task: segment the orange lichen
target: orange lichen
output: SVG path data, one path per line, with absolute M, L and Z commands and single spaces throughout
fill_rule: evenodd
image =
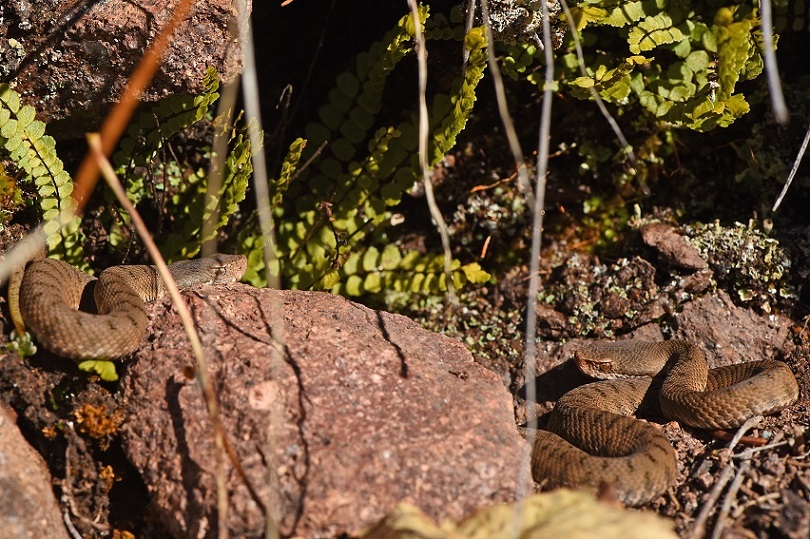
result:
M 101 442 L 104 449 L 109 445 L 109 438 L 115 435 L 118 431 L 123 420 L 122 414 L 117 410 L 110 413 L 106 405 L 98 405 L 86 404 L 74 411 L 74 415 L 79 426 L 79 432 Z

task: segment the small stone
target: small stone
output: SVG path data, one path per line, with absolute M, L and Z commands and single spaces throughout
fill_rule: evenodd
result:
M 5 537 L 34 537 L 67 538 L 59 507 L 51 489 L 51 477 L 46 465 L 42 458 L 26 441 L 17 427 L 15 417 L 4 404 L 0 404 L 0 486 L 0 506 L 2 510 L 0 536 Z
M 677 233 L 674 226 L 661 222 L 644 225 L 640 230 L 642 239 L 645 244 L 657 251 L 665 263 L 671 266 L 692 271 L 706 269 L 708 264 L 700 255 L 697 249 L 690 245 L 684 237 Z

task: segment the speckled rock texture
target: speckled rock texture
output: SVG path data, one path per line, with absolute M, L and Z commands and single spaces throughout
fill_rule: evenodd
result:
M 72 0 L 3 0 L 0 8 L 0 82 L 9 82 L 23 97 L 24 102 L 36 107 L 40 119 L 49 124 L 48 133 L 58 138 L 82 137 L 85 130 L 97 128 L 112 103 L 116 101 L 133 69 L 169 19 L 177 2 L 173 0 L 109 0 L 101 2 L 76 2 Z M 240 51 L 237 40 L 229 33 L 227 26 L 237 20 L 234 0 L 208 0 L 195 3 L 185 21 L 175 33 L 154 81 L 142 97 L 146 102 L 177 93 L 200 93 L 207 66 L 212 66 L 219 72 L 223 81 L 232 81 L 241 70 Z
M 790 320 L 784 313 L 760 313 L 735 305 L 726 292 L 719 290 L 713 295 L 706 295 L 686 304 L 676 318 L 676 330 L 673 337 L 697 343 L 705 351 L 710 368 L 760 359 L 783 359 L 782 350 L 791 339 L 790 328 Z
M 643 242 L 657 251 L 662 261 L 668 265 L 687 270 L 700 270 L 708 268 L 708 264 L 700 255 L 697 249 L 688 243 L 684 237 L 676 232 L 674 226 L 664 223 L 657 222 L 644 225 L 640 231 Z
M 20 539 L 49 537 L 55 539 L 68 537 L 51 486 L 51 477 L 46 465 L 39 454 L 29 445 L 17 427 L 13 413 L 4 405 L 0 405 L 0 537 Z
M 127 420 L 122 430 L 124 450 L 141 475 L 152 498 L 152 516 L 175 536 L 210 537 L 223 521 L 235 536 L 260 536 L 266 521 L 259 502 L 268 501 L 268 484 L 278 481 L 279 500 L 275 505 L 282 533 L 305 537 L 332 537 L 374 522 L 403 501 L 415 504 L 434 519 L 459 518 L 485 504 L 513 499 L 519 477 L 526 444 L 518 434 L 512 412 L 512 399 L 496 375 L 474 363 L 468 351 L 459 342 L 424 330 L 405 317 L 376 311 L 326 293 L 277 291 L 234 285 L 205 296 L 192 292 L 185 294 L 201 333 L 225 431 L 256 496 L 252 495 L 229 462 L 225 463 L 230 511 L 226 519 L 217 514 L 213 433 L 197 383 L 188 377 L 195 366 L 181 324 L 165 302 L 154 306 L 158 335 L 143 347 L 120 382 Z M 275 349 L 271 335 L 283 340 Z

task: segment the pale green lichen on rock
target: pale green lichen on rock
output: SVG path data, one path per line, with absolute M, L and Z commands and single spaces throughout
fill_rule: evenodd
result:
M 556 328 L 568 336 L 614 337 L 617 331 L 624 331 L 644 324 L 651 319 L 651 308 L 658 299 L 659 291 L 654 281 L 655 270 L 649 263 L 639 257 L 621 258 L 611 264 L 594 263 L 588 256 L 576 253 L 559 262 L 554 270 L 560 274 L 537 299 L 565 315 L 565 327 Z
M 786 299 L 796 299 L 796 292 L 789 281 L 789 272 L 791 261 L 788 251 L 781 247 L 778 240 L 769 237 L 752 222 L 747 224 L 736 223 L 731 227 L 722 226 L 717 220 L 711 223 L 693 225 L 684 227 L 684 234 L 687 239 L 708 262 L 716 281 L 724 286 L 742 302 L 759 307 L 766 312 L 770 312 L 772 306 Z

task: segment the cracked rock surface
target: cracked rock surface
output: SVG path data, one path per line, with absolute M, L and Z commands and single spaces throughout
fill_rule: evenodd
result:
M 228 461 L 225 465 L 229 499 L 228 529 L 239 536 L 261 534 L 265 526 L 261 505 L 268 498 L 268 482 L 278 481 L 280 494 L 278 519 L 282 533 L 308 537 L 334 536 L 376 521 L 402 501 L 414 503 L 434 519 L 459 518 L 483 505 L 514 499 L 524 443 L 515 426 L 510 395 L 495 374 L 476 364 L 461 343 L 422 329 L 403 316 L 376 311 L 327 293 L 278 291 L 236 285 L 204 295 L 185 293 L 208 352 L 209 370 L 218 400 L 224 429 L 252 486 L 249 490 Z M 139 471 L 152 498 L 153 516 L 175 536 L 205 536 L 214 533 L 217 517 L 213 432 L 197 383 L 188 377 L 195 367 L 180 321 L 174 314 L 158 314 L 159 334 L 142 349 L 120 382 L 127 420 L 122 429 L 124 451 Z M 279 336 L 284 344 L 275 349 L 270 335 Z M 154 306 L 158 313 L 170 310 L 166 303 Z

